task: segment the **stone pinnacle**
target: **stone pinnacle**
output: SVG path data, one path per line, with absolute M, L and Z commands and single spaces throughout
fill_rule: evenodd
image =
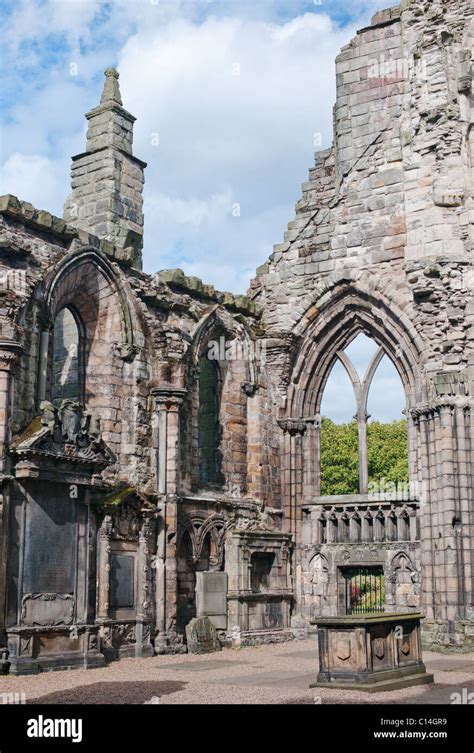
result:
M 106 77 L 101 98 L 101 105 L 112 101 L 122 106 L 122 101 L 118 82 L 119 74 L 117 70 L 113 68 L 107 68 L 104 73 Z

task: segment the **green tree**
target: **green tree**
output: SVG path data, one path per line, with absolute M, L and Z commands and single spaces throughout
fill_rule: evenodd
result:
M 329 419 L 323 417 L 321 429 L 321 495 L 354 494 L 359 492 L 358 445 L 358 429 L 356 420 L 343 424 L 336 424 Z M 367 429 L 369 483 L 374 482 L 380 486 L 390 482 L 399 483 L 408 482 L 407 423 L 405 419 L 389 423 L 369 422 Z
M 356 421 L 343 424 L 336 424 L 329 419 L 323 417 L 321 429 L 321 495 L 329 495 L 359 493 L 358 447 L 358 429 Z
M 380 485 L 382 479 L 386 482 L 402 483 L 408 481 L 408 428 L 406 418 L 388 423 L 382 423 L 377 421 L 369 422 L 367 429 L 368 461 L 369 483 L 374 482 Z

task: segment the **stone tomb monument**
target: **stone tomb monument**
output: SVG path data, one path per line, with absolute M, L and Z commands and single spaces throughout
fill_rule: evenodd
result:
M 433 682 L 433 675 L 426 673 L 421 654 L 420 622 L 422 615 L 418 613 L 384 614 L 319 618 L 312 623 L 318 626 L 319 658 L 319 672 L 316 682 L 309 687 L 328 687 L 342 689 L 355 689 L 367 692 L 378 692 L 386 690 L 393 690 Z

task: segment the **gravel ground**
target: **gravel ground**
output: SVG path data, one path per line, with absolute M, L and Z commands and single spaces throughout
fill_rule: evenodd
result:
M 449 703 L 452 690 L 467 688 L 471 692 L 474 688 L 474 654 L 442 655 L 438 653 L 424 652 L 424 660 L 428 671 L 435 675 L 435 684 L 381 693 L 367 694 L 356 691 L 311 689 L 307 685 L 316 678 L 317 664 L 316 644 L 314 639 L 281 644 L 225 650 L 207 656 L 184 655 L 164 656 L 142 659 L 123 659 L 104 668 L 90 670 L 80 669 L 44 673 L 31 676 L 0 676 L 0 693 L 25 693 L 27 703 L 102 703 L 141 704 L 149 702 L 163 704 L 279 704 L 404 703 Z

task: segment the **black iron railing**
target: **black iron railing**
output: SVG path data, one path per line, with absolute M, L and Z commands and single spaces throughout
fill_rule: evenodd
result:
M 372 567 L 357 567 L 344 569 L 345 587 L 346 614 L 371 614 L 380 612 L 384 612 L 385 604 L 385 589 L 383 568 L 380 566 Z

